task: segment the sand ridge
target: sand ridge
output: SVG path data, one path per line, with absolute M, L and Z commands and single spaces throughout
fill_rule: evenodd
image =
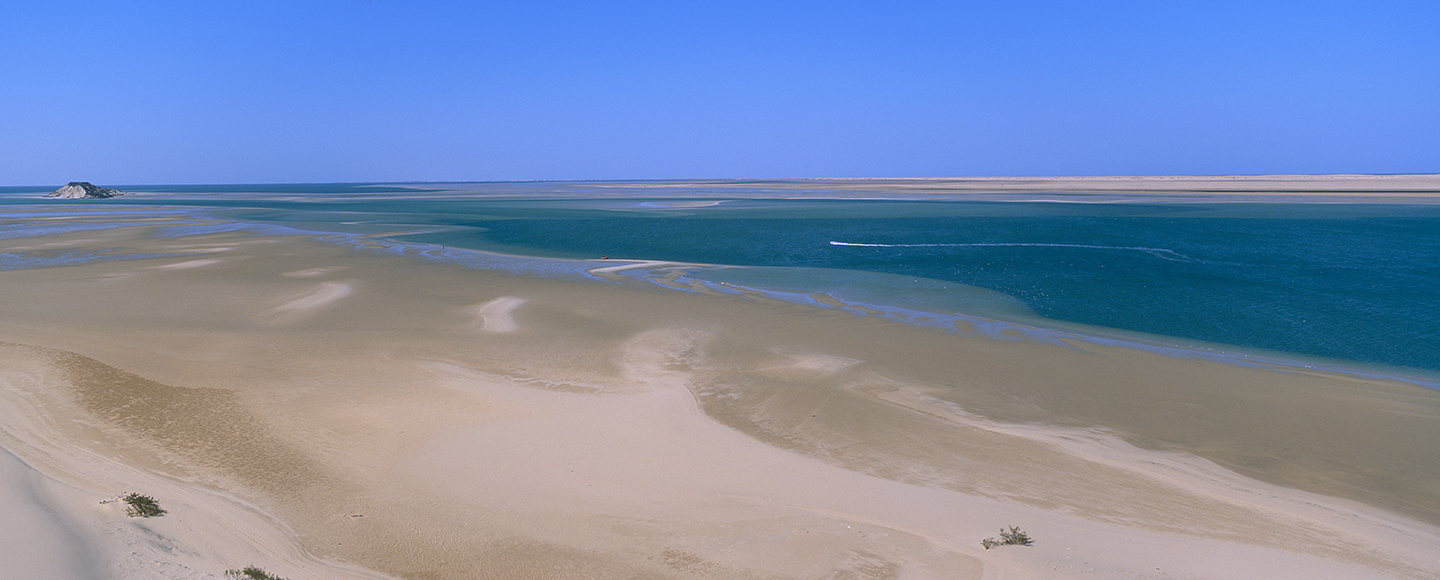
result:
M 152 267 L 151 269 L 164 271 L 173 270 L 179 270 L 197 268 L 208 266 L 220 263 L 224 260 L 210 258 L 212 259 L 198 259 L 170 264 L 166 264 Z
M 330 305 L 347 297 L 354 291 L 354 284 L 350 282 L 332 281 L 327 281 L 314 286 L 303 295 L 289 300 L 280 305 L 264 311 L 261 315 L 282 322 L 288 322 L 296 320 L 306 314 Z
M 505 296 L 480 304 L 474 308 L 479 328 L 484 332 L 503 333 L 514 332 L 519 328 L 514 319 L 512 313 L 516 308 L 525 303 L 525 299 L 511 296 Z

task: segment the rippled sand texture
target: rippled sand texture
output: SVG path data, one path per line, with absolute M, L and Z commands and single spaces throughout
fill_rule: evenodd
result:
M 132 227 L 66 233 L 0 241 L 3 253 L 103 248 L 108 257 L 154 256 L 0 272 L 0 442 L 8 452 L 0 502 L 39 532 L 19 541 L 30 570 L 54 578 L 209 578 L 252 563 L 293 580 L 305 578 L 1429 578 L 1440 574 L 1440 396 L 1417 386 L 1285 369 L 1247 368 L 1112 347 L 1003 340 L 901 325 L 839 309 L 777 303 L 751 296 L 689 293 L 642 282 L 536 279 L 434 264 L 295 237 L 261 237 L 235 231 L 156 238 L 167 226 L 142 222 Z M 172 512 L 151 520 L 126 519 L 109 499 L 128 491 L 150 493 Z M 1011 524 L 1032 534 L 1036 545 L 984 550 L 980 540 Z M 47 569 L 48 560 L 90 554 Z

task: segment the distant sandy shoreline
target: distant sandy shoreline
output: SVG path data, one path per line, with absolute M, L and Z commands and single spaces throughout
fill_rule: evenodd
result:
M 609 283 L 536 278 L 365 252 L 300 235 L 274 236 L 221 227 L 168 236 L 165 223 L 101 212 L 57 215 L 106 227 L 0 239 L 0 252 L 29 257 L 93 251 L 124 259 L 0 272 L 0 462 L 0 504 L 28 534 L 0 543 L 0 557 L 33 578 L 222 578 L 223 571 L 253 564 L 290 579 L 628 578 L 945 578 L 1432 578 L 1440 574 L 1439 393 L 1396 381 L 1317 371 L 1244 367 L 1107 345 L 1011 341 L 917 327 L 750 295 L 666 291 L 616 275 L 635 264 L 593 263 Z M 111 500 L 127 490 L 152 494 L 172 513 L 149 520 L 127 519 Z M 985 550 L 979 541 L 1012 524 L 1032 534 L 1036 545 Z
M 599 185 L 589 191 L 590 196 L 611 187 L 616 195 L 633 195 L 636 190 L 661 197 L 772 196 L 781 191 L 792 190 L 807 197 L 857 197 L 939 199 L 1010 199 L 1023 194 L 1049 194 L 1077 199 L 1102 199 L 1106 196 L 1153 198 L 1158 200 L 1207 199 L 1259 200 L 1292 198 L 1361 199 L 1373 201 L 1424 202 L 1440 198 L 1440 174 L 1367 175 L 1363 174 L 1327 175 L 1116 176 L 1043 176 L 824 178 L 700 179 L 569 181 L 463 182 L 424 182 L 331 184 L 339 187 L 364 189 L 383 188 L 393 189 L 392 195 L 403 197 L 459 194 L 521 197 L 564 195 L 556 192 L 528 193 L 516 188 L 551 185 L 560 188 L 576 184 Z M 163 191 L 148 191 L 144 185 L 123 185 L 136 197 L 184 197 L 194 195 L 275 195 L 274 184 L 255 184 L 252 192 L 243 184 L 230 185 L 167 185 Z M 316 184 L 300 184 L 311 190 Z
M 890 192 L 897 195 L 962 196 L 1009 193 L 1114 194 L 1177 196 L 1247 195 L 1261 197 L 1294 197 L 1299 196 L 1385 198 L 1440 198 L 1440 175 L 1418 174 L 1414 175 L 1274 175 L 1252 176 L 1114 176 L 994 177 L 872 178 L 828 178 L 765 180 L 681 180 L 664 182 L 666 187 L 676 186 L 698 188 L 742 183 L 748 186 L 782 189 L 820 189 L 857 194 L 861 192 Z

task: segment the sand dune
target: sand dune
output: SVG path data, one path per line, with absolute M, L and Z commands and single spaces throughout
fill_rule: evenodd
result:
M 44 489 L 45 477 L 9 453 L 0 449 L 0 511 L 6 514 L 6 525 L 0 527 L 0 560 L 5 563 L 5 573 L 13 577 L 38 580 L 47 579 L 80 579 L 103 578 L 103 563 L 93 555 L 96 546 L 75 529 L 75 525 L 55 506 Z
M 382 580 L 387 576 L 312 556 L 280 522 L 242 499 L 188 482 L 173 479 L 131 461 L 150 454 L 131 437 L 114 432 L 101 447 L 75 446 L 77 433 L 98 434 L 84 412 L 53 390 L 54 385 L 66 383 L 59 357 L 74 358 L 58 351 L 0 342 L 0 387 L 0 417 L 6 449 L 22 449 L 33 466 L 0 449 L 0 506 L 5 506 L 9 525 L 0 527 L 0 546 L 7 577 L 56 580 L 108 578 L 130 580 L 207 578 L 220 580 L 225 570 L 255 565 L 295 580 L 329 578 Z M 118 498 L 126 492 L 139 490 L 158 499 L 167 513 L 157 518 L 128 518 Z M 116 447 L 129 450 L 115 454 Z

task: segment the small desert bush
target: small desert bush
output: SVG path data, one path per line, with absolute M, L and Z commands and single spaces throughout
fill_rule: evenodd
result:
M 1007 532 L 1003 527 L 1000 531 L 1000 539 L 988 538 L 981 541 L 982 545 L 986 550 L 1003 545 L 1017 545 L 1030 546 L 1033 542 L 1026 532 L 1019 530 L 1018 527 L 1011 526 Z
M 240 580 L 286 580 L 285 578 L 271 574 L 255 566 L 248 566 L 239 570 L 232 569 L 225 572 L 225 577 Z
M 162 509 L 153 497 L 136 493 L 129 493 L 120 499 L 127 504 L 126 515 L 133 517 L 153 517 L 165 514 L 166 510 Z

